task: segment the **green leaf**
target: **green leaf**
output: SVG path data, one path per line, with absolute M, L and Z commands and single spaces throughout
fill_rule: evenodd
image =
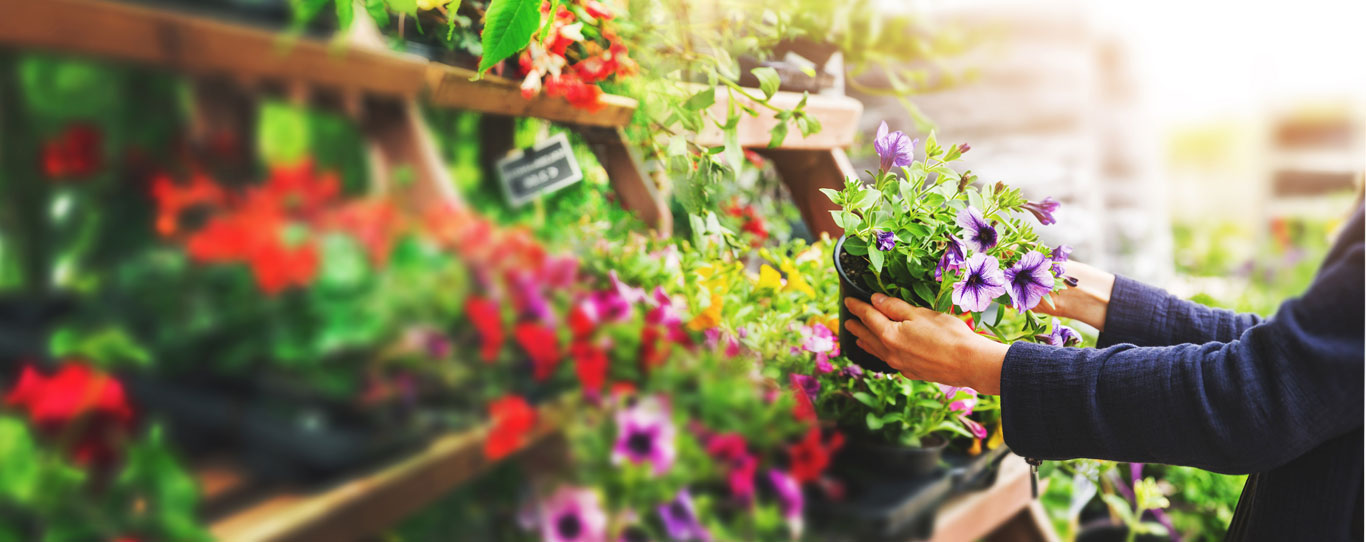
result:
M 787 122 L 779 122 L 770 129 L 770 140 L 768 144 L 768 148 L 775 148 L 780 146 L 785 139 L 789 130 Z
M 687 99 L 684 104 L 685 108 L 695 111 L 705 109 L 711 106 L 715 103 L 715 89 L 709 87 L 698 92 Z
M 857 391 L 852 394 L 853 398 L 861 403 L 871 408 L 879 408 L 879 401 L 867 392 Z
M 390 8 L 397 12 L 403 13 L 416 17 L 418 8 L 416 0 L 386 0 Z M 337 0 L 341 2 L 345 0 Z M 368 0 L 367 1 L 367 9 L 368 7 Z
M 104 369 L 112 368 L 123 362 L 130 362 L 135 365 L 145 366 L 151 362 L 151 354 L 122 329 L 114 325 L 91 332 L 82 332 L 72 328 L 64 327 L 54 332 L 49 341 L 49 348 L 54 356 L 63 358 L 72 357 L 85 359 Z
M 914 291 L 917 295 L 928 304 L 933 304 L 935 299 L 935 295 L 929 286 L 924 282 L 918 281 L 913 284 Z
M 765 66 L 752 69 L 751 73 L 759 80 L 760 88 L 766 99 L 771 99 L 778 89 L 781 81 L 780 76 L 774 68 Z
M 885 424 L 884 420 L 873 413 L 870 412 L 865 415 L 865 421 L 868 429 L 875 431 L 881 429 Z
M 875 273 L 880 273 L 882 269 L 884 261 L 884 253 L 879 250 L 871 250 L 868 254 L 870 263 Z
M 261 105 L 258 120 L 258 147 L 262 156 L 268 164 L 292 163 L 300 160 L 311 146 L 309 125 L 307 112 L 299 107 L 292 106 L 282 102 L 272 101 Z
M 826 195 L 832 202 L 832 203 L 839 204 L 841 200 L 841 195 L 839 191 L 833 189 L 827 188 L 820 188 L 820 192 Z
M 864 240 L 858 237 L 849 237 L 844 242 L 843 247 L 845 251 L 852 255 L 861 256 L 867 255 L 868 251 L 867 246 Z
M 364 5 L 365 10 L 374 21 L 376 25 L 382 28 L 389 24 L 389 14 L 386 8 L 385 0 L 365 0 Z
M 40 468 L 42 461 L 30 432 L 23 422 L 15 418 L 6 416 L 0 418 L 0 458 L 5 458 L 0 463 L 0 497 L 0 501 L 11 501 L 21 504 L 28 504 L 36 494 L 40 481 Z
M 925 147 L 926 155 L 930 158 L 939 159 L 944 151 L 937 141 L 935 132 L 931 131 L 927 137 Z
M 492 0 L 485 14 L 485 26 L 482 39 L 483 56 L 478 67 L 478 77 L 498 63 L 518 53 L 528 45 L 540 22 L 539 10 L 542 0 Z
M 335 6 L 336 14 L 338 19 L 339 27 L 343 29 L 349 28 L 354 18 L 354 8 L 352 0 L 335 0 Z
M 447 41 L 453 40 L 454 35 L 458 22 L 460 18 L 457 14 L 463 0 L 452 0 L 446 5 L 448 25 Z

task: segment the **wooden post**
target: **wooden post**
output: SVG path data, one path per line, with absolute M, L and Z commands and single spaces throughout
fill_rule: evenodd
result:
M 620 203 L 625 209 L 634 213 L 660 236 L 669 236 L 672 232 L 672 215 L 666 201 L 661 197 L 652 180 L 644 175 L 640 159 L 626 140 L 621 128 L 584 126 L 580 125 L 574 128 L 589 145 L 607 172 L 611 185 L 620 199 Z
M 759 153 L 772 160 L 782 180 L 787 187 L 806 224 L 817 238 L 823 233 L 834 239 L 843 234 L 843 229 L 836 225 L 829 211 L 840 209 L 818 190 L 824 188 L 841 190 L 847 177 L 855 175 L 852 165 L 841 148 L 818 150 L 774 149 L 754 149 Z

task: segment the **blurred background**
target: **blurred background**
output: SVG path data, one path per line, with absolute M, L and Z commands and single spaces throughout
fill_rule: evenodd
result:
M 881 123 L 926 143 L 971 144 L 954 169 L 1060 203 L 1041 239 L 1073 247 L 1072 257 L 1206 304 L 1265 315 L 1305 289 L 1361 194 L 1366 161 L 1365 6 L 1353 3 L 993 1 L 689 2 L 566 0 L 0 0 L 0 524 L 0 541 L 373 540 L 1108 540 L 1134 530 L 1153 540 L 1221 540 L 1245 479 L 1179 467 L 1081 461 L 1044 464 L 1039 501 L 1030 498 L 1028 468 L 1003 446 L 996 399 L 972 394 L 970 407 L 933 383 L 906 384 L 897 403 L 938 405 L 915 415 L 947 423 L 914 435 L 948 442 L 943 461 L 905 479 L 857 470 L 871 452 L 843 422 L 865 413 L 828 398 L 849 367 L 835 345 L 838 282 L 830 259 L 831 205 L 819 191 L 880 167 L 873 141 Z M 813 365 L 824 370 L 813 392 L 799 386 Z

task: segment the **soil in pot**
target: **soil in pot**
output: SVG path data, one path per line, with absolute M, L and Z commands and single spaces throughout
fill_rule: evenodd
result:
M 840 452 L 840 458 L 836 463 L 850 465 L 868 475 L 877 477 L 918 478 L 933 474 L 940 469 L 947 440 L 938 436 L 929 436 L 919 447 L 898 445 L 885 442 L 872 435 L 862 435 L 850 438 Z

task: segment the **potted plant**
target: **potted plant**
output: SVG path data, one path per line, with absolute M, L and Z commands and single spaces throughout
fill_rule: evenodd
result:
M 1058 203 L 1050 198 L 1037 203 L 1026 200 L 1019 190 L 1000 183 L 979 188 L 971 172 L 958 173 L 950 165 L 971 148 L 966 144 L 942 147 L 931 131 L 917 160 L 916 141 L 900 131 L 889 133 L 884 121 L 873 143 L 882 161 L 869 186 L 850 178 L 842 191 L 822 189 L 842 210 L 832 212 L 835 222 L 846 230 L 834 248 L 833 257 L 843 296 L 868 301 L 873 293 L 882 293 L 937 311 L 970 315 L 969 326 L 986 331 L 1002 342 L 1021 340 L 1054 342 L 1063 331 L 1031 312 L 1040 302 L 1049 303 L 1048 294 L 1066 283 L 1063 273 L 1070 247 L 1045 247 L 1024 217 L 1031 214 L 1043 225 L 1051 224 Z M 857 346 L 855 337 L 843 326 L 852 316 L 840 302 L 840 346 L 845 355 L 866 368 L 886 372 L 891 368 Z M 1065 338 L 1076 339 L 1075 331 Z
M 898 373 L 864 372 L 856 365 L 849 365 L 822 378 L 825 392 L 817 403 L 817 409 L 834 420 L 849 436 L 844 463 L 851 465 L 877 465 L 878 476 L 893 475 L 913 478 L 931 474 L 940 468 L 944 452 L 954 435 L 970 439 L 986 437 L 985 428 L 968 417 L 977 401 L 977 393 L 969 388 L 953 388 L 908 378 Z

